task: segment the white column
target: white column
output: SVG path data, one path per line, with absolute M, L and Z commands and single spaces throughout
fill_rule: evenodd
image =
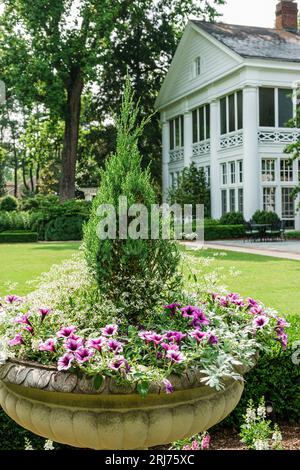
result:
M 170 143 L 169 126 L 169 122 L 165 120 L 162 124 L 162 178 L 163 202 L 166 202 L 168 193 L 169 183 L 169 161 Z
M 250 220 L 252 216 L 259 208 L 259 198 L 261 181 L 260 174 L 259 156 L 258 149 L 258 115 L 259 111 L 258 106 L 258 87 L 247 86 L 243 91 L 243 117 L 244 139 L 244 216 L 246 220 Z
M 191 165 L 192 161 L 192 147 L 193 143 L 192 130 L 193 125 L 192 118 L 192 112 L 186 112 L 184 115 L 184 167 L 188 167 Z
M 211 217 L 218 220 L 221 216 L 221 201 L 220 178 L 220 165 L 218 159 L 218 153 L 220 137 L 219 112 L 219 100 L 213 100 L 210 105 L 210 140 L 211 146 L 210 155 L 211 177 Z

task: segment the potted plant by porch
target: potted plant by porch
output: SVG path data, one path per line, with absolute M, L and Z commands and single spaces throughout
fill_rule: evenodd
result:
M 108 162 L 102 175 L 100 190 L 94 201 L 91 219 L 86 226 L 82 254 L 44 276 L 38 290 L 24 298 L 11 295 L 0 301 L 0 331 L 2 338 L 0 374 L 0 404 L 8 415 L 23 427 L 54 441 L 78 447 L 97 449 L 137 449 L 166 444 L 208 429 L 226 417 L 238 403 L 243 390 L 243 374 L 254 365 L 257 352 L 275 339 L 285 346 L 287 338 L 285 333 L 286 321 L 251 299 L 242 299 L 236 294 L 218 295 L 211 292 L 191 294 L 184 292 L 178 264 L 180 256 L 176 245 L 164 239 L 152 240 L 145 233 L 137 240 L 124 236 L 124 196 L 129 207 L 138 202 L 148 208 L 157 202 L 148 171 L 142 171 L 138 145 L 145 122 L 137 125 L 138 109 L 134 106 L 132 92 L 127 84 L 118 125 L 117 152 Z M 116 210 L 117 233 L 123 230 L 123 237 L 98 239 L 105 214 L 99 215 L 99 207 L 110 203 Z

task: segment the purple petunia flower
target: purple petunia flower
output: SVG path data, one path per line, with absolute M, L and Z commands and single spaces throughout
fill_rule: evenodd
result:
M 13 295 L 7 295 L 5 299 L 7 303 L 11 304 L 13 303 L 21 300 L 21 298 L 17 296 Z
M 64 345 L 65 349 L 69 351 L 70 352 L 75 353 L 79 348 L 83 346 L 83 340 L 79 338 L 80 339 L 75 339 L 71 337 L 65 340 Z
M 68 353 L 67 353 L 58 359 L 58 364 L 57 368 L 60 372 L 62 370 L 66 370 L 70 369 L 73 359 L 74 361 L 74 357 L 72 354 Z
M 90 348 L 97 350 L 101 352 L 103 347 L 106 343 L 106 338 L 102 337 L 98 337 L 100 338 L 90 339 L 88 340 L 86 345 L 89 349 Z
M 177 344 L 173 343 L 169 344 L 164 342 L 159 345 L 166 351 L 171 350 L 175 351 L 179 351 L 179 346 Z
M 168 359 L 170 359 L 172 362 L 179 363 L 183 362 L 185 358 L 183 354 L 178 351 L 170 350 L 168 350 L 166 355 Z
M 18 333 L 12 340 L 8 341 L 9 346 L 15 346 L 24 344 L 24 341 L 21 333 Z
M 32 334 L 34 334 L 34 330 L 32 326 L 28 325 L 25 325 L 24 328 L 26 330 Z
M 47 340 L 43 343 L 40 343 L 39 346 L 39 351 L 46 351 L 55 352 L 55 339 L 51 338 Z
M 182 307 L 181 313 L 182 311 L 182 316 L 185 318 L 194 318 L 195 314 L 195 312 L 197 309 L 196 307 L 192 306 L 187 306 L 183 308 Z
M 170 331 L 166 333 L 166 337 L 169 341 L 173 341 L 177 343 L 180 343 L 187 335 L 179 331 Z
M 32 326 L 31 322 L 29 320 L 29 313 L 26 313 L 26 314 L 19 317 L 16 317 L 14 321 L 18 324 L 22 324 Z
M 115 353 L 116 354 L 122 352 L 123 348 L 123 347 L 122 343 L 114 339 L 112 339 L 108 341 L 107 344 L 110 351 Z
M 248 297 L 246 300 L 248 305 L 248 307 L 254 307 L 258 306 L 258 303 L 252 298 Z
M 126 359 L 122 356 L 117 356 L 119 357 L 116 357 L 110 362 L 109 367 L 113 370 L 117 371 L 121 370 L 130 371 L 130 367 Z
M 257 304 L 257 305 L 252 307 L 251 309 L 250 307 L 250 313 L 252 313 L 254 315 L 258 315 L 262 314 L 263 310 L 263 307 L 262 306 Z
M 114 324 L 110 324 L 101 329 L 104 336 L 109 336 L 107 337 L 114 336 L 118 331 L 118 326 Z
M 210 323 L 210 322 L 207 318 L 202 310 L 199 309 L 195 310 L 195 312 L 194 317 L 190 325 L 196 328 L 200 328 L 202 326 L 209 325 Z
M 264 315 L 259 315 L 261 316 L 257 316 L 253 321 L 253 326 L 257 329 L 261 329 L 266 326 L 269 322 L 269 318 L 268 317 Z
M 199 343 L 203 341 L 207 336 L 207 333 L 201 331 L 197 329 L 191 332 L 190 335 L 191 336 Z
M 67 326 L 69 327 L 64 327 L 59 330 L 57 334 L 57 337 L 67 338 L 72 337 L 74 332 L 76 331 L 76 327 L 74 326 Z
M 93 356 L 94 352 L 89 349 L 84 347 L 81 347 L 75 351 L 75 357 L 78 363 L 84 363 L 86 362 Z
M 138 333 L 139 337 L 140 337 L 148 343 L 153 342 L 156 346 L 159 344 L 163 342 L 166 337 L 166 335 L 161 335 L 155 332 L 151 331 L 142 331 Z
M 282 335 L 278 335 L 278 339 L 280 342 L 284 350 L 288 349 L 287 348 L 288 340 L 288 335 L 284 333 L 280 334 Z
M 165 390 L 166 394 L 172 394 L 174 392 L 174 388 L 172 384 L 169 380 L 165 379 L 164 378 L 163 383 L 165 387 Z
M 219 344 L 218 343 L 219 341 L 217 336 L 212 334 L 209 334 L 208 337 L 208 344 L 213 345 Z
M 169 311 L 169 313 L 171 317 L 175 316 L 175 315 L 177 311 L 179 307 L 180 309 L 180 304 L 176 303 L 173 304 L 167 305 L 166 304 L 163 308 Z
M 52 309 L 48 308 L 44 307 L 45 308 L 39 308 L 38 310 L 41 316 L 41 322 L 43 322 L 46 316 L 50 314 L 51 310 Z
M 231 303 L 240 307 L 244 307 L 245 305 L 244 300 L 241 298 L 239 294 L 233 293 L 229 293 L 227 297 Z
M 280 328 L 284 328 L 288 326 L 288 322 L 283 318 L 278 318 L 277 326 Z

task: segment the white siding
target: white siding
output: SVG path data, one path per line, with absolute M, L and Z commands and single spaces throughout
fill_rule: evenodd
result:
M 207 85 L 220 78 L 225 74 L 236 68 L 240 64 L 239 60 L 234 58 L 212 43 L 191 27 L 187 29 L 177 51 L 172 64 L 163 85 L 157 101 L 157 106 L 161 108 L 173 101 Z M 201 56 L 202 62 L 202 72 L 200 76 L 195 78 L 193 72 L 194 62 L 197 56 Z

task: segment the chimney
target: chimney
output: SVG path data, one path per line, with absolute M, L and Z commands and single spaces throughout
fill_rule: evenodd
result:
M 298 31 L 298 7 L 297 3 L 294 3 L 294 0 L 281 0 L 276 7 L 276 29 L 292 31 Z

